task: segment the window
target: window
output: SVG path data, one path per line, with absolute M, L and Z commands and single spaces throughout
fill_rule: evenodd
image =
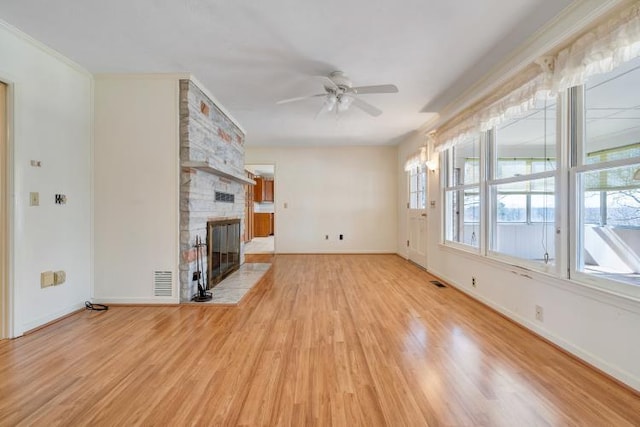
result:
M 476 250 L 479 254 L 524 267 L 544 271 L 577 282 L 640 298 L 640 56 L 629 60 L 638 54 L 640 39 L 637 18 L 640 7 L 636 5 L 580 37 L 568 47 L 554 55 L 541 58 L 536 62 L 542 70 L 529 67 L 484 99 L 479 100 L 445 123 L 437 131 L 436 147 L 442 151 L 443 236 L 446 244 Z
M 480 246 L 480 219 L 481 215 L 480 192 L 481 167 L 480 156 L 480 138 L 478 134 L 466 142 L 459 144 L 445 152 L 445 167 L 446 173 L 445 182 L 445 241 L 459 243 L 476 248 Z
M 426 209 L 426 168 L 417 166 L 412 168 L 409 172 L 409 209 Z
M 555 198 L 556 176 L 556 100 L 538 100 L 535 108 L 516 118 L 507 121 L 497 127 L 492 133 L 490 179 L 488 180 L 489 202 L 491 214 L 489 252 L 522 259 L 543 265 L 553 264 L 555 257 Z
M 606 286 L 617 286 L 609 281 L 640 285 L 640 60 L 636 59 L 609 73 L 589 79 L 583 88 L 573 91 L 576 101 L 575 121 L 581 126 L 574 143 L 575 159 L 572 166 L 577 194 L 576 247 L 574 273 L 578 279 L 581 274 Z

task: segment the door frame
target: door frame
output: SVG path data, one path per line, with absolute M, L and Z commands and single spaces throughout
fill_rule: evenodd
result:
M 4 79 L 0 75 L 0 114 L 4 120 L 4 129 L 0 126 L 0 176 L 0 223 L 0 302 L 1 306 L 0 315 L 0 339 L 13 338 L 13 266 L 12 262 L 13 234 L 13 205 L 12 201 L 13 187 L 13 145 L 12 134 L 13 112 L 13 92 L 14 88 L 11 82 Z

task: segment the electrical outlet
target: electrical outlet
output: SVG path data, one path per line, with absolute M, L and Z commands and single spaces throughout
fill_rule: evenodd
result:
M 535 307 L 535 317 L 537 321 L 543 322 L 544 317 L 543 316 L 543 309 L 541 306 L 537 305 Z
M 476 285 L 476 279 L 473 275 L 472 278 L 472 287 L 474 287 L 475 289 Z
M 329 240 L 329 235 L 325 235 L 325 240 Z
M 343 240 L 344 239 L 344 235 L 342 234 L 339 235 L 339 240 Z
M 41 288 L 45 288 L 54 285 L 54 272 L 52 271 L 46 271 L 41 273 Z
M 66 280 L 66 275 L 65 271 L 60 270 L 62 271 L 57 271 L 53 273 L 54 275 L 54 285 L 59 285 L 63 284 Z

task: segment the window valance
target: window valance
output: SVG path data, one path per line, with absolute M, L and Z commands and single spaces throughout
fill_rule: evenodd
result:
M 558 53 L 555 63 L 554 83 L 553 88 L 558 91 L 563 91 L 570 87 L 584 84 L 590 76 L 609 72 L 628 61 L 640 56 L 640 3 L 636 2 L 635 4 L 592 30 L 585 33 L 569 46 Z
M 472 137 L 479 132 L 488 130 L 511 118 L 519 115 L 534 107 L 537 100 L 549 97 L 551 92 L 552 78 L 551 69 L 546 62 L 544 66 L 533 64 L 493 94 L 474 106 L 464 111 L 454 119 L 448 122 L 437 131 L 436 140 L 436 151 L 440 152 L 452 147 Z
M 479 132 L 487 131 L 509 119 L 519 116 L 533 108 L 538 100 L 553 98 L 559 91 L 563 91 L 570 87 L 584 84 L 589 76 L 608 72 L 640 55 L 640 2 L 635 3 L 607 21 L 582 35 L 577 40 L 554 56 L 543 57 L 537 64 L 531 64 L 493 94 L 463 111 L 437 130 L 435 149 L 440 152 L 450 148 L 468 139 Z

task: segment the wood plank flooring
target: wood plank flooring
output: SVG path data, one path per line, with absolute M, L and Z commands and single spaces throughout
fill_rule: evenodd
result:
M 171 307 L 113 307 L 105 312 L 82 312 L 21 338 L 0 343 L 0 425 L 95 425 L 190 425 L 259 426 L 263 425 L 374 426 L 636 426 L 640 425 L 640 398 L 455 290 L 430 285 L 431 276 L 395 255 L 278 255 L 273 258 L 273 267 L 237 308 L 186 305 Z

